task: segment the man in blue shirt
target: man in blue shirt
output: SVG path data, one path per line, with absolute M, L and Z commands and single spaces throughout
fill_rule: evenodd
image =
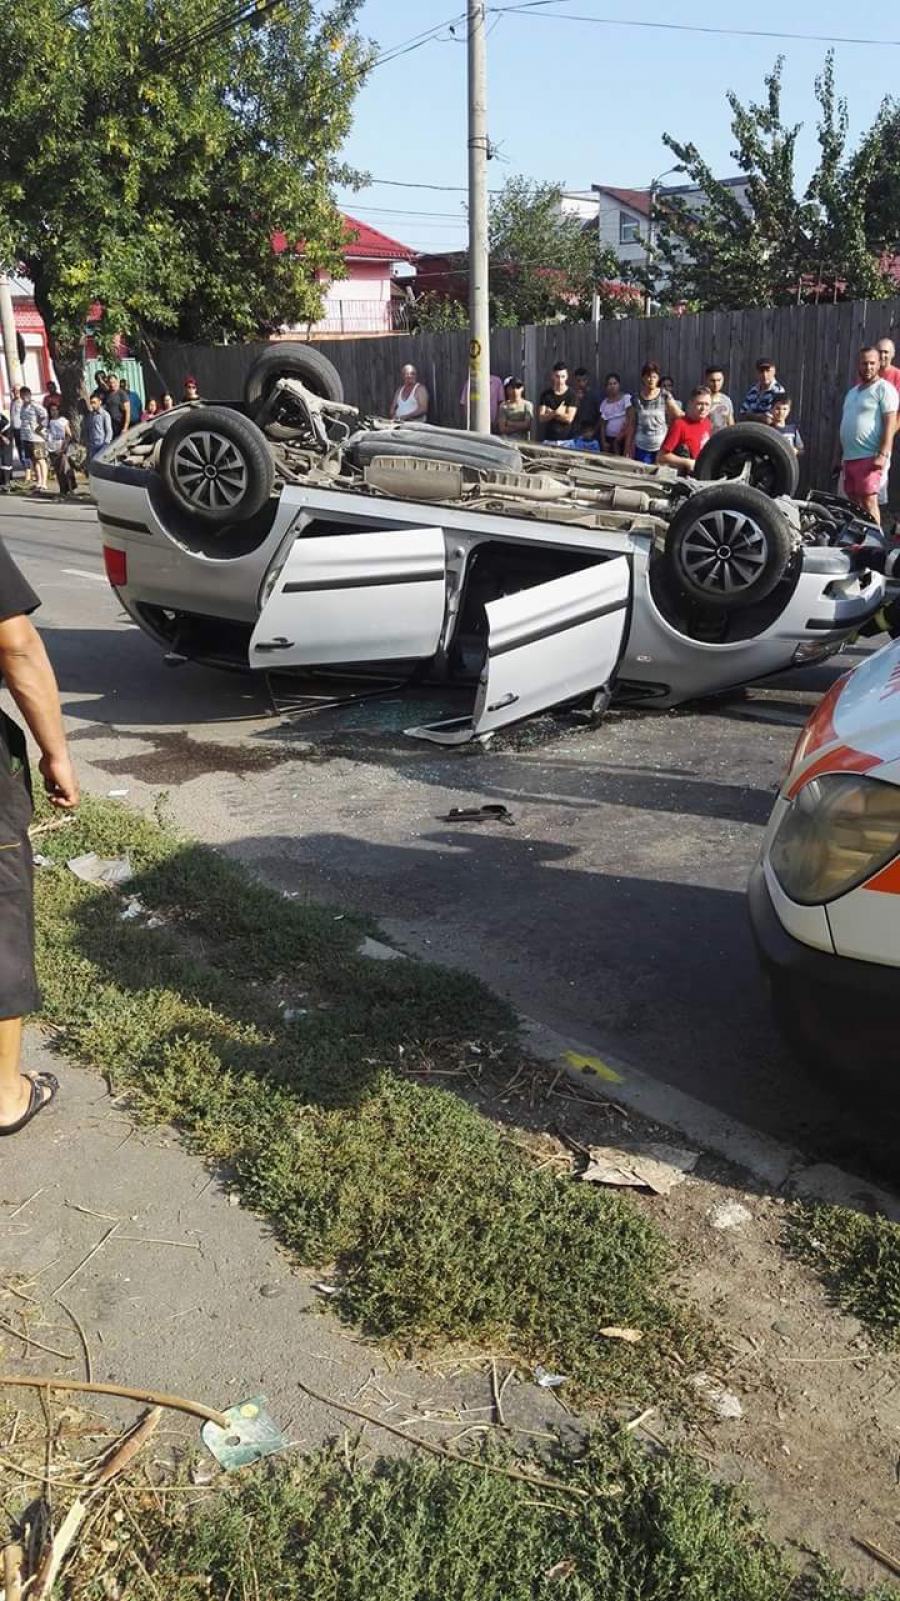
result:
M 746 421 L 771 422 L 772 402 L 776 396 L 784 393 L 784 386 L 778 381 L 774 362 L 767 358 L 760 358 L 755 365 L 759 380 L 747 391 L 741 406 L 740 419 Z
M 102 403 L 99 395 L 96 391 L 90 396 L 89 409 L 82 422 L 82 441 L 86 450 L 88 461 L 113 439 L 112 419 Z
M 880 523 L 879 491 L 883 477 L 890 463 L 892 445 L 898 419 L 898 394 L 893 384 L 881 377 L 878 349 L 864 346 L 859 355 L 858 370 L 859 382 L 850 388 L 845 397 L 840 426 L 840 454 L 836 466 L 843 465 L 844 494 L 874 523 Z

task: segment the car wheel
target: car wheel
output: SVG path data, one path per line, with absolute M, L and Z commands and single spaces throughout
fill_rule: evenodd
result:
M 376 456 L 406 456 L 421 460 L 446 461 L 476 470 L 522 471 L 522 458 L 518 449 L 504 441 L 449 429 L 410 424 L 391 429 L 375 429 L 357 433 L 348 443 L 347 449 L 357 465 L 363 467 Z
M 244 387 L 244 399 L 251 417 L 256 415 L 280 378 L 294 378 L 322 399 L 340 403 L 344 398 L 343 380 L 331 361 L 316 349 L 301 341 L 278 341 L 265 351 L 250 368 Z M 289 439 L 297 436 L 298 429 L 291 421 L 291 401 L 286 398 L 280 415 L 277 410 L 265 424 L 265 431 L 272 439 Z
M 674 515 L 666 535 L 665 552 L 678 585 L 687 596 L 714 610 L 737 610 L 766 598 L 784 575 L 792 557 L 792 538 L 789 524 L 779 508 L 762 492 L 741 484 L 715 486 L 689 497 Z
M 750 468 L 749 484 L 772 497 L 795 496 L 799 482 L 799 462 L 794 448 L 769 425 L 750 422 L 719 430 L 711 437 L 698 456 L 694 476 L 704 481 L 726 478 L 738 478 L 747 464 Z
M 269 499 L 274 486 L 274 462 L 264 435 L 247 417 L 222 407 L 199 406 L 184 414 L 168 430 L 161 446 L 160 471 L 168 492 L 179 507 L 209 526 L 243 523 L 257 514 Z

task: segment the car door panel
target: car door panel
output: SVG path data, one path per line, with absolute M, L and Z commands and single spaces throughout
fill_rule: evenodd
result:
M 471 716 L 406 730 L 409 735 L 443 744 L 458 744 L 490 734 L 510 723 L 612 684 L 622 652 L 630 602 L 631 574 L 629 561 L 622 556 L 486 604 L 489 634 L 487 655 Z
M 298 665 L 426 659 L 435 654 L 443 627 L 446 599 L 446 563 L 443 531 L 434 527 L 401 527 L 296 539 L 254 629 L 249 652 L 251 667 L 269 669 Z

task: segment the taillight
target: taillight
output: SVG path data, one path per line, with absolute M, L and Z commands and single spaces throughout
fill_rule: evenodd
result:
M 103 554 L 106 573 L 109 583 L 115 588 L 121 588 L 127 586 L 127 555 L 125 551 L 103 545 Z

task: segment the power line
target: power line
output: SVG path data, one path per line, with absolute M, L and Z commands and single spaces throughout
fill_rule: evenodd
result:
M 796 42 L 812 42 L 834 45 L 879 46 L 900 46 L 900 40 L 878 39 L 868 37 L 820 35 L 772 30 L 749 29 L 710 25 L 696 25 L 619 17 L 615 18 L 546 10 L 547 6 L 570 3 L 570 0 L 522 0 L 521 4 L 511 4 L 489 7 L 491 11 L 505 15 L 512 14 L 536 16 L 546 19 L 588 23 L 603 26 L 636 28 L 699 34 L 757 38 Z

